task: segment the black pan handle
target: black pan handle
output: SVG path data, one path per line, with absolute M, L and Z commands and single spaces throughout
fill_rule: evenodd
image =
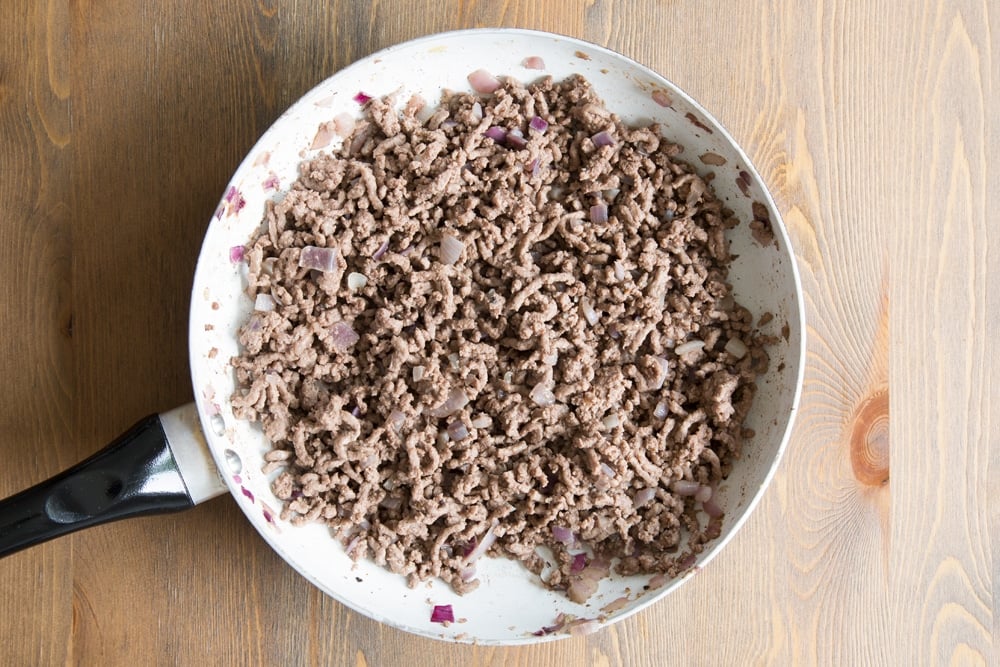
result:
M 198 494 L 193 498 L 173 452 L 160 415 L 152 415 L 143 419 L 105 448 L 79 464 L 29 489 L 0 501 L 0 558 L 47 540 L 92 526 L 134 516 L 174 512 L 190 508 L 198 501 L 218 494 Z M 193 405 L 173 411 L 195 415 Z M 225 488 L 218 482 L 218 492 Z M 173 413 L 165 413 L 164 421 Z

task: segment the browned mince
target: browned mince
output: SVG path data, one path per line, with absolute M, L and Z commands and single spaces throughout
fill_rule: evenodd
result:
M 281 201 L 268 206 L 262 231 L 248 244 L 249 295 L 271 294 L 277 309 L 255 312 L 239 331 L 243 353 L 232 361 L 240 385 L 231 402 L 238 417 L 260 422 L 272 445 L 264 471 L 281 470 L 272 486 L 291 523 L 325 522 L 354 558 L 367 556 L 416 583 L 437 575 L 462 593 L 478 585 L 467 558 L 491 530 L 497 539 L 487 553 L 519 560 L 535 573 L 543 572 L 542 546 L 555 567 L 545 582 L 581 602 L 594 587 L 580 580 L 606 572 L 610 560 L 619 573 L 678 573 L 719 531 L 719 522 L 707 520 L 696 500 L 671 490 L 678 479 L 715 487 L 727 475 L 749 431 L 742 426 L 768 358 L 747 309 L 734 302 L 726 276 L 730 257 L 725 231 L 739 223 L 655 125 L 629 128 L 603 106 L 586 80 L 576 75 L 558 83 L 547 78 L 527 86 L 508 79 L 493 95 L 446 94 L 432 114 L 416 98 L 397 112 L 391 99 L 373 99 L 341 149 L 302 163 L 299 177 Z M 336 248 L 336 266 L 327 273 L 298 266 L 304 246 Z M 518 150 L 484 135 L 492 126 L 521 131 L 528 144 Z M 441 261 L 441 243 L 447 234 L 465 246 L 454 265 Z M 605 202 L 610 210 L 608 222 L 591 221 L 591 207 Z M 347 286 L 349 273 L 364 275 L 367 284 L 353 291 Z M 597 148 L 592 136 L 607 131 L 615 144 Z M 543 135 L 528 126 L 535 115 L 550 123 Z M 449 396 L 469 401 L 446 417 Z M 730 339 L 740 339 L 748 352 L 726 352 Z M 691 546 L 678 549 L 685 533 Z

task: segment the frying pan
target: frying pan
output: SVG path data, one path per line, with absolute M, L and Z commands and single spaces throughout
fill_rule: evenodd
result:
M 70 470 L 0 503 L 0 556 L 90 525 L 137 515 L 181 510 L 228 491 L 266 542 L 295 569 L 324 592 L 366 616 L 415 634 L 448 640 L 486 644 L 515 644 L 548 641 L 571 632 L 592 631 L 627 617 L 668 594 L 707 564 L 730 540 L 762 496 L 786 445 L 801 392 L 805 342 L 801 286 L 789 240 L 774 202 L 743 150 L 708 112 L 668 80 L 624 56 L 583 41 L 549 33 L 510 29 L 483 29 L 436 34 L 394 46 L 363 59 L 322 82 L 291 107 L 266 132 L 237 169 L 211 219 L 197 265 L 190 308 L 189 349 L 195 403 L 145 419 L 100 452 Z M 232 259 L 230 249 L 245 244 L 260 226 L 266 200 L 278 198 L 295 179 L 300 161 L 337 145 L 329 124 L 339 114 L 361 115 L 356 93 L 377 96 L 395 93 L 400 103 L 417 93 L 430 102 L 439 100 L 442 89 L 469 90 L 467 75 L 478 68 L 528 81 L 547 74 L 559 79 L 574 73 L 584 74 L 611 110 L 628 123 L 659 122 L 665 135 L 685 146 L 683 156 L 705 177 L 711 172 L 717 196 L 744 222 L 728 234 L 734 256 L 730 277 L 736 298 L 757 316 L 770 312 L 774 317 L 763 330 L 778 337 L 746 424 L 756 432 L 717 493 L 725 512 L 721 534 L 686 571 L 674 578 L 610 575 L 585 605 L 571 602 L 563 593 L 548 590 L 520 564 L 504 559 L 483 558 L 478 567 L 481 586 L 461 597 L 439 580 L 408 589 L 404 578 L 365 560 L 354 563 L 320 523 L 294 527 L 278 518 L 281 504 L 269 488 L 273 476 L 261 472 L 269 446 L 259 426 L 234 418 L 230 403 L 236 380 L 229 361 L 238 351 L 236 331 L 254 307 L 245 293 L 245 264 Z M 457 622 L 446 625 L 430 621 L 433 605 L 451 605 Z M 753 238 L 748 222 L 769 219 L 774 239 Z M 525 69 L 524 60 L 532 55 L 543 59 L 544 70 Z

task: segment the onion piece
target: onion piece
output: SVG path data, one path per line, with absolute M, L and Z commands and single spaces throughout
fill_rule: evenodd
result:
M 634 506 L 638 508 L 644 506 L 650 502 L 655 498 L 656 490 L 654 487 L 647 487 L 637 491 L 633 499 Z
M 377 261 L 381 259 L 389 249 L 389 241 L 387 238 L 372 255 L 372 259 Z
M 337 263 L 336 248 L 332 248 L 312 246 L 306 246 L 301 249 L 299 257 L 298 265 L 305 268 L 327 272 L 334 271 L 337 267 Z
M 469 434 L 469 430 L 462 421 L 457 420 L 448 425 L 447 432 L 451 439 L 457 441 L 466 438 Z
M 363 105 L 370 101 L 373 98 L 361 91 L 357 91 L 359 92 L 351 99 L 359 104 Z
M 482 120 L 483 116 L 483 109 L 481 103 L 477 101 L 473 104 L 471 108 L 471 112 L 474 118 L 478 120 Z
M 465 407 L 469 402 L 469 398 L 463 388 L 456 388 L 451 390 L 443 403 L 437 407 L 427 410 L 427 414 L 433 417 L 441 418 L 450 416 Z
M 575 574 L 580 572 L 587 566 L 587 557 L 585 553 L 581 552 L 574 555 L 570 568 L 570 573 Z
M 509 148 L 519 150 L 526 147 L 527 143 L 520 129 L 514 128 L 507 133 L 505 141 L 505 145 Z
M 616 474 L 614 469 L 609 465 L 605 462 L 601 462 L 599 466 L 600 472 L 606 476 L 613 478 Z
M 449 353 L 448 357 L 451 368 L 456 371 L 460 370 L 460 356 L 456 353 Z
M 471 420 L 471 424 L 473 428 L 482 429 L 490 427 L 492 424 L 492 418 L 488 415 L 484 414 L 480 414 Z
M 626 272 L 623 263 L 619 260 L 615 260 L 613 264 L 615 279 L 622 282 L 625 278 Z
M 526 166 L 525 170 L 529 173 L 531 177 L 537 177 L 540 172 L 540 162 L 538 158 L 533 158 Z
M 496 540 L 495 529 L 499 522 L 494 519 L 484 536 L 466 556 L 465 563 L 469 566 L 486 553 Z
M 344 352 L 358 342 L 359 336 L 349 323 L 342 321 L 333 323 L 330 328 L 330 342 L 332 347 L 337 351 Z
M 448 265 L 453 265 L 457 262 L 465 248 L 465 244 L 460 240 L 451 234 L 445 233 L 442 236 L 439 246 L 439 258 L 442 263 Z
M 608 222 L 608 205 L 604 202 L 591 206 L 590 211 L 590 220 L 594 223 L 600 224 Z
M 451 605 L 434 605 L 431 616 L 431 622 L 440 623 L 449 623 L 454 622 L 455 619 L 452 607 Z
M 276 307 L 276 303 L 274 299 L 270 294 L 260 293 L 255 297 L 254 306 L 254 310 L 264 312 L 274 311 Z
M 667 405 L 665 401 L 660 401 L 655 405 L 653 412 L 653 416 L 658 419 L 665 419 L 669 414 Z
M 571 545 L 576 542 L 576 537 L 570 529 L 560 525 L 553 525 L 551 528 L 552 535 L 557 541 L 567 546 Z
M 724 511 L 718 503 L 713 493 L 713 496 L 706 501 L 702 503 L 702 508 L 709 517 L 714 518 L 720 518 L 724 515 Z
M 711 499 L 713 491 L 711 487 L 706 485 L 701 485 L 694 495 L 694 499 L 698 502 L 704 503 Z
M 491 126 L 485 130 L 484 135 L 503 145 L 507 137 L 507 132 L 505 129 L 498 126 Z
M 241 262 L 244 258 L 245 250 L 243 246 L 238 245 L 230 248 L 229 254 L 230 262 L 235 263 Z
M 747 353 L 749 351 L 747 345 L 740 339 L 736 337 L 732 337 L 725 345 L 724 350 L 735 358 L 738 359 L 742 359 Z
M 611 146 L 615 145 L 616 141 L 607 131 L 602 131 L 593 135 L 591 139 L 596 147 L 601 148 L 599 147 Z
M 695 339 L 678 345 L 673 349 L 678 356 L 686 355 L 685 354 L 703 349 L 706 346 L 704 341 Z
M 479 69 L 472 72 L 467 76 L 467 80 L 475 91 L 482 94 L 489 94 L 494 92 L 501 86 L 501 82 L 489 72 L 484 69 Z
M 540 407 L 547 407 L 555 404 L 555 396 L 552 390 L 543 383 L 540 382 L 534 386 L 530 392 L 529 397 L 534 403 Z
M 460 576 L 463 581 L 468 582 L 472 581 L 476 576 L 476 568 L 473 564 L 469 566 L 463 567 L 458 570 Z
M 604 428 L 608 430 L 612 429 L 616 427 L 620 424 L 620 420 L 617 413 L 612 413 L 605 416 L 602 420 L 602 424 Z
M 588 323 L 592 326 L 596 325 L 599 320 L 599 315 L 592 305 L 589 299 L 585 297 L 583 297 L 580 302 L 580 308 L 582 314 Z
M 534 116 L 529 122 L 529 127 L 534 130 L 540 134 L 544 134 L 547 130 L 550 124 L 544 119 L 538 116 Z
M 669 361 L 662 357 L 654 357 L 658 365 L 656 377 L 652 381 L 647 384 L 647 390 L 660 390 L 669 374 Z
M 692 496 L 696 494 L 701 487 L 700 483 L 688 480 L 676 480 L 671 485 L 671 490 L 678 495 L 683 496 Z
M 367 285 L 367 277 L 363 274 L 355 272 L 350 272 L 347 277 L 347 284 L 348 288 L 351 292 L 355 292 L 363 288 Z
M 423 379 L 425 372 L 425 367 L 421 365 L 416 366 L 412 367 L 412 380 L 415 382 L 419 382 Z
M 541 70 L 545 69 L 545 64 L 542 58 L 538 56 L 528 56 L 522 62 L 522 66 L 526 69 Z

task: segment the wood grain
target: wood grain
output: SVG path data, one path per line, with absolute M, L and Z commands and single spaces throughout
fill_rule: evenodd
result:
M 0 665 L 102 664 L 260 665 L 648 665 L 813 664 L 836 665 L 999 664 L 1000 453 L 994 376 L 1000 369 L 992 335 L 1000 324 L 997 218 L 991 203 L 1000 196 L 999 12 L 994 2 L 931 0 L 900 3 L 637 0 L 280 2 L 32 2 L 16 0 L 4 4 L 0 49 L 0 292 L 0 369 L 8 388 L 0 415 L 0 495 L 11 494 L 87 456 L 142 415 L 190 400 L 185 337 L 188 293 L 202 233 L 230 174 L 261 133 L 295 99 L 330 73 L 377 49 L 423 34 L 462 27 L 507 25 L 552 30 L 605 44 L 664 73 L 712 111 L 745 147 L 775 194 L 800 261 L 809 319 L 809 355 L 802 409 L 786 458 L 760 508 L 707 570 L 655 607 L 595 635 L 524 649 L 452 646 L 413 637 L 363 618 L 317 592 L 270 551 L 227 498 L 184 514 L 101 526 L 0 561 Z

